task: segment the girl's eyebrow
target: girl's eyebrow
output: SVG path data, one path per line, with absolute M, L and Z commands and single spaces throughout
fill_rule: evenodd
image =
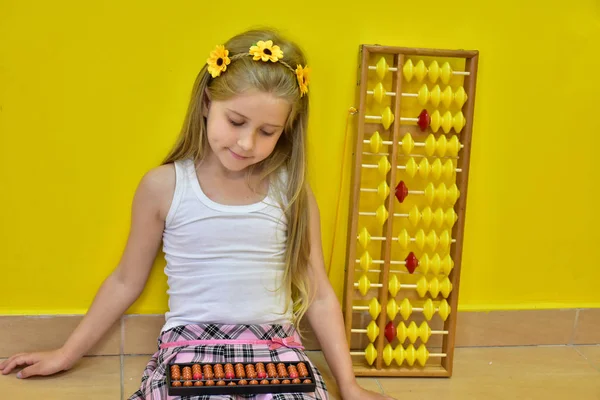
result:
M 242 114 L 234 110 L 227 108 L 226 110 L 234 113 L 238 115 L 247 120 L 249 119 L 249 118 Z M 266 123 L 263 125 L 266 125 L 278 128 L 283 128 L 283 126 L 275 124 Z

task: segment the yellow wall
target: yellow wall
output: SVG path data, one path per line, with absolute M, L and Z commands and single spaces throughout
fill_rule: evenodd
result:
M 0 314 L 80 313 L 86 310 L 102 280 L 118 262 L 127 234 L 131 199 L 140 176 L 162 159 L 178 132 L 194 76 L 213 46 L 239 31 L 257 25 L 273 25 L 303 44 L 312 65 L 311 180 L 321 207 L 325 258 L 330 260 L 347 109 L 355 103 L 354 97 L 358 45 L 364 43 L 421 47 L 478 49 L 481 53 L 477 91 L 460 305 L 462 309 L 573 307 L 600 306 L 600 213 L 592 200 L 600 181 L 597 162 L 600 128 L 597 107 L 600 90 L 600 12 L 597 2 L 505 1 L 494 5 L 479 1 L 382 2 L 346 1 L 333 5 L 320 1 L 262 3 L 232 0 L 223 8 L 219 2 L 186 2 L 108 1 L 98 4 L 76 1 L 60 2 L 3 0 L 0 4 L 0 269 Z M 130 311 L 144 313 L 166 310 L 166 285 L 159 258 L 146 291 Z M 330 278 L 340 295 L 344 268 L 346 199 L 344 197 Z

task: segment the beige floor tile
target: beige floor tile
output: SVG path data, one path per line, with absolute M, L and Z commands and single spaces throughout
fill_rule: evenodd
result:
M 520 310 L 516 311 L 470 312 L 460 312 L 457 319 L 456 347 L 484 346 L 504 346 L 569 344 L 572 337 L 575 320 L 576 310 Z M 538 329 L 543 326 L 543 330 Z
M 454 375 L 450 378 L 421 379 L 378 378 L 385 393 L 399 399 L 405 398 L 418 399 L 472 400 L 519 399 L 543 400 L 556 399 L 600 400 L 600 373 L 572 347 L 565 346 L 555 347 L 513 347 L 491 348 L 457 348 L 454 369 Z
M 576 329 L 573 341 L 574 344 L 600 344 L 600 309 L 581 309 L 579 313 L 577 321 Z
M 120 399 L 121 394 L 120 383 L 120 356 L 100 356 L 98 357 L 84 357 L 73 369 L 48 377 L 34 377 L 26 379 L 17 379 L 15 372 L 8 375 L 0 375 L 0 395 L 1 399 L 19 400 L 24 399 L 65 400 L 96 399 L 100 400 L 113 399 Z
M 151 356 L 147 355 L 141 356 L 124 356 L 123 371 L 124 393 L 124 399 L 126 399 L 134 393 L 139 388 L 143 372 Z
M 160 331 L 165 322 L 164 315 L 129 315 L 124 317 L 124 336 L 123 351 L 125 355 L 150 354 L 154 354 L 157 349 L 157 340 L 160 334 Z
M 590 346 L 581 345 L 573 347 L 585 358 L 590 362 L 600 371 L 600 345 L 588 345 Z
M 322 352 L 318 351 L 307 351 L 306 353 L 315 366 L 323 376 L 330 396 L 330 400 L 342 400 L 339 389 Z M 364 388 L 379 393 L 383 393 L 380 386 L 375 378 L 369 378 L 359 377 L 357 380 L 360 386 Z
M 1 316 L 0 321 L 0 357 L 9 357 L 18 352 L 27 352 L 49 350 L 61 347 L 82 319 L 82 316 L 49 316 L 35 317 L 25 316 Z M 87 355 L 120 355 L 120 319 L 107 333 L 96 346 L 89 351 Z

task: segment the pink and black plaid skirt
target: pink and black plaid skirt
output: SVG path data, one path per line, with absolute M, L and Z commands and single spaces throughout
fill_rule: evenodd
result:
M 265 400 L 328 400 L 327 388 L 321 374 L 303 351 L 298 333 L 292 325 L 235 325 L 213 324 L 195 324 L 175 327 L 162 333 L 158 340 L 158 351 L 152 356 L 143 373 L 140 388 L 127 399 L 130 400 L 161 400 L 165 399 L 198 400 L 231 400 L 242 399 Z M 172 362 L 193 363 L 279 362 L 302 361 L 310 365 L 314 374 L 316 388 L 315 392 L 301 393 L 283 393 L 244 395 L 212 395 L 176 397 L 168 395 L 167 378 L 168 364 Z

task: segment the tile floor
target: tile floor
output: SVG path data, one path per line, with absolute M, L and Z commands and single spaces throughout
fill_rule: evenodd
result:
M 579 400 L 600 400 L 600 345 L 584 346 L 477 347 L 456 349 L 454 377 L 449 379 L 413 378 L 359 378 L 360 384 L 365 388 L 390 395 L 397 399 L 447 400 L 458 399 L 520 399 L 543 400 L 558 399 Z M 85 357 L 74 369 L 52 377 L 42 377 L 25 380 L 17 380 L 14 373 L 8 376 L 0 376 L 0 398 L 8 400 L 53 399 L 69 400 L 74 399 L 125 399 L 136 390 L 141 372 L 150 355 L 134 356 L 99 356 Z M 341 399 L 320 351 L 308 353 L 324 375 L 331 393 L 331 399 Z

